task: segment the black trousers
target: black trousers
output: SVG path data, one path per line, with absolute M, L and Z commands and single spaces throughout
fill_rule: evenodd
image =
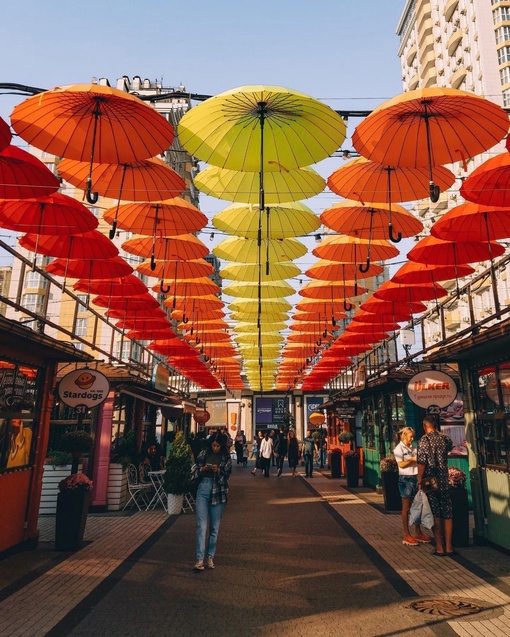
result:
M 271 464 L 271 459 L 260 456 L 260 466 L 264 471 L 264 477 L 269 477 L 269 472 Z
M 285 458 L 285 456 L 280 454 L 276 460 L 276 462 L 277 470 L 281 472 L 280 473 L 283 471 L 283 467 Z

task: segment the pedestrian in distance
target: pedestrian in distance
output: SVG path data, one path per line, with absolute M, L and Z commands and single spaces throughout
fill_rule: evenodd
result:
M 273 441 L 270 437 L 268 432 L 266 431 L 263 439 L 260 445 L 259 457 L 260 459 L 261 467 L 264 471 L 264 477 L 269 479 L 269 473 L 271 464 L 271 460 L 273 453 Z
M 287 455 L 288 443 L 288 438 L 286 434 L 283 426 L 281 426 L 278 437 L 277 437 L 274 449 L 274 455 L 276 459 L 277 477 L 281 477 L 283 469 L 284 460 Z
M 258 441 L 257 436 L 254 436 L 252 443 L 252 449 L 250 459 L 256 458 L 258 454 Z
M 214 561 L 221 519 L 228 500 L 228 482 L 232 468 L 231 456 L 226 446 L 226 438 L 221 432 L 215 432 L 208 437 L 206 449 L 200 452 L 195 463 L 192 468 L 192 477 L 198 483 L 195 510 L 196 514 L 196 562 L 194 567 L 195 571 L 203 571 L 205 567 L 215 569 Z M 209 535 L 207 543 L 207 530 L 209 530 Z
M 308 430 L 306 436 L 303 441 L 303 453 L 305 464 L 305 474 L 307 478 L 313 478 L 313 465 L 314 459 L 316 452 L 316 448 L 315 439 L 313 438 L 311 430 Z
M 273 446 L 273 453 L 271 457 L 271 464 L 273 467 L 276 466 L 276 459 L 274 453 L 274 449 L 277 441 L 278 435 L 276 431 L 272 429 L 269 433 L 269 437 L 272 442 Z
M 244 446 L 246 442 L 246 438 L 243 430 L 240 430 L 236 436 L 234 440 L 234 445 L 236 453 L 237 465 L 243 465 L 243 460 Z
M 261 445 L 263 440 L 263 436 L 260 430 L 254 438 L 257 442 L 257 446 L 256 455 L 255 466 L 251 473 L 256 476 L 257 474 L 257 470 L 260 469 L 263 473 L 263 466 L 260 453 Z
M 453 449 L 453 443 L 450 437 L 438 431 L 435 417 L 431 415 L 426 415 L 423 420 L 425 435 L 419 440 L 417 457 L 418 467 L 418 489 L 421 489 L 421 481 L 425 478 L 434 476 L 439 484 L 437 490 L 431 491 L 427 495 L 434 518 L 433 530 L 435 541 L 435 550 L 433 554 L 440 557 L 451 556 L 455 554 L 452 544 L 453 518 L 452 504 L 448 476 L 448 453 Z
M 415 432 L 411 427 L 404 427 L 399 431 L 400 441 L 393 451 L 395 459 L 397 463 L 399 472 L 398 485 L 399 491 L 402 501 L 402 521 L 404 534 L 402 544 L 410 546 L 416 546 L 420 543 L 430 543 L 430 538 L 421 532 L 420 524 L 416 524 L 414 537 L 411 533 L 409 526 L 409 513 L 412 502 L 417 492 L 418 476 L 417 451 L 416 447 L 413 447 L 413 443 Z
M 296 469 L 298 465 L 300 454 L 300 446 L 294 430 L 290 429 L 288 436 L 288 440 L 287 451 L 289 468 L 291 469 L 292 473 L 292 477 L 296 477 Z

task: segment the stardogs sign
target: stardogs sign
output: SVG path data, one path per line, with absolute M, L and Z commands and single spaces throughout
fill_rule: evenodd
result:
M 409 381 L 407 387 L 409 397 L 413 403 L 425 409 L 432 406 L 443 408 L 451 404 L 456 398 L 458 390 L 454 379 L 445 373 L 435 370 L 427 370 L 414 375 Z
M 101 373 L 91 369 L 86 368 L 82 368 L 71 372 L 62 378 L 59 385 L 58 392 L 60 399 L 67 405 L 73 407 L 84 406 L 88 408 L 95 407 L 105 401 L 108 395 L 110 387 L 107 377 Z

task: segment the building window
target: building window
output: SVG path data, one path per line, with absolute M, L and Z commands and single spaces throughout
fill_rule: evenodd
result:
M 498 56 L 498 64 L 502 65 L 503 64 L 510 62 L 510 46 L 505 46 L 500 48 L 497 52 Z
M 74 342 L 72 343 L 76 349 L 80 351 L 84 351 L 85 347 L 85 344 L 81 342 Z
M 36 271 L 29 270 L 25 276 L 24 286 L 27 288 L 33 288 L 46 289 L 48 286 L 48 280 Z
M 510 83 L 510 66 L 505 67 L 499 71 L 500 75 L 501 84 L 505 84 Z
M 493 11 L 493 19 L 495 24 L 501 22 L 506 21 L 510 21 L 510 6 L 503 6 L 498 8 Z
M 507 89 L 502 92 L 503 100 L 503 105 L 505 108 L 509 108 L 510 106 L 510 90 Z
M 22 298 L 22 303 L 23 307 L 32 312 L 38 314 L 42 313 L 44 299 L 44 295 L 36 294 L 25 294 Z
M 496 44 L 499 44 L 506 41 L 510 41 L 510 26 L 505 26 L 503 27 L 499 27 L 499 28 L 495 30 Z
M 87 325 L 88 319 L 86 318 L 77 318 L 76 321 L 74 332 L 76 336 L 86 337 L 87 333 Z
M 375 432 L 375 423 L 372 400 L 367 400 L 362 407 L 362 436 L 363 436 L 366 448 L 371 449 L 376 449 Z

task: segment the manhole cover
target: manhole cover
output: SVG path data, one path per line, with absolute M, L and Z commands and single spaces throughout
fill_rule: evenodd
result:
M 407 607 L 419 612 L 436 617 L 461 617 L 476 614 L 485 611 L 486 608 L 473 601 L 458 599 L 442 599 L 421 599 L 411 603 Z

